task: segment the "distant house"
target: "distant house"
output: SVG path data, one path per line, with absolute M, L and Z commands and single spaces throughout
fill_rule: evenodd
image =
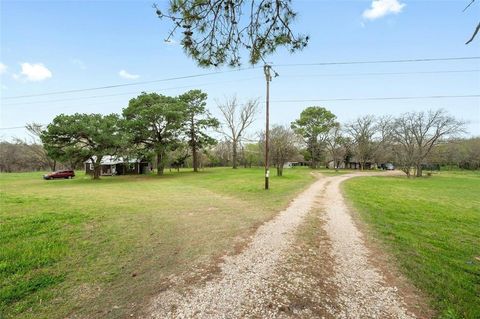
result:
M 328 164 L 328 168 L 333 169 L 337 166 L 336 168 L 341 169 L 347 168 L 348 169 L 361 169 L 361 163 L 354 158 L 352 158 L 347 161 L 343 160 L 339 162 L 335 165 L 333 160 L 329 161 Z M 373 169 L 377 168 L 377 163 L 366 161 L 364 169 Z
M 291 168 L 299 166 L 308 166 L 311 164 L 307 161 L 305 161 L 304 156 L 300 154 L 297 154 L 297 155 L 290 159 L 290 161 L 286 162 L 283 167 L 286 168 Z
M 300 161 L 296 162 L 286 162 L 283 167 L 286 168 L 291 168 L 299 166 L 308 166 L 309 164 L 309 162 L 303 161 Z
M 132 175 L 139 174 L 145 174 L 150 172 L 150 167 L 149 163 L 145 160 L 141 160 L 133 158 L 126 158 L 114 156 L 107 155 L 102 157 L 101 164 L 101 176 L 125 175 L 132 174 Z M 93 174 L 94 166 L 91 159 L 84 162 L 85 166 L 85 170 L 86 174 Z M 93 160 L 96 160 L 95 156 Z
M 353 160 L 346 163 L 345 162 L 345 167 L 351 169 L 361 169 L 361 163 Z M 367 161 L 364 165 L 364 169 L 375 169 L 377 168 L 377 164 L 374 162 Z

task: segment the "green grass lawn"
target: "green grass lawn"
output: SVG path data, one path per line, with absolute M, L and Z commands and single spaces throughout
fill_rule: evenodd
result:
M 269 219 L 312 181 L 311 171 L 303 168 L 286 169 L 283 177 L 271 177 L 271 190 L 263 191 L 263 169 L 243 169 L 220 168 L 205 170 L 197 174 L 185 171 L 168 173 L 164 176 L 129 176 L 105 177 L 97 182 L 81 175 L 71 180 L 43 181 L 40 173 L 0 174 L 0 317 L 13 318 L 62 318 L 69 316 L 109 318 L 124 317 L 140 311 L 145 302 L 168 284 L 168 276 L 185 273 L 194 265 L 206 267 L 226 253 L 231 253 L 263 222 Z
M 442 172 L 431 177 L 418 179 L 408 179 L 404 177 L 363 177 L 350 180 L 343 185 L 347 197 L 358 210 L 362 219 L 373 229 L 373 235 L 380 239 L 398 262 L 399 267 L 415 285 L 431 297 L 433 306 L 438 312 L 439 318 L 480 318 L 480 174 L 473 172 L 446 173 Z

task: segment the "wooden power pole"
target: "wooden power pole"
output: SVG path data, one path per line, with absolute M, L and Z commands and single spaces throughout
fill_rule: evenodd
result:
M 271 69 L 270 65 L 266 64 L 265 66 L 264 64 L 264 72 L 266 80 L 266 119 L 265 142 L 265 190 L 269 190 L 269 84 L 272 78 L 270 73 Z

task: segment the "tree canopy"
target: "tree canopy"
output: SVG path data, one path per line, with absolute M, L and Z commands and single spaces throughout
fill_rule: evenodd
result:
M 138 146 L 139 152 L 145 155 L 153 153 L 157 159 L 157 174 L 162 175 L 164 170 L 166 159 L 166 154 L 168 150 L 173 150 L 179 141 L 179 137 L 181 133 L 186 116 L 186 106 L 178 98 L 165 96 L 155 93 L 143 93 L 129 101 L 129 106 L 123 109 L 124 125 L 130 140 L 134 144 Z
M 331 129 L 337 125 L 335 115 L 325 108 L 316 106 L 308 107 L 301 112 L 300 118 L 291 123 L 292 129 L 298 134 L 304 138 L 307 147 L 310 154 L 311 165 L 314 169 L 318 165 L 321 149 L 326 140 Z
M 253 65 L 263 61 L 279 47 L 285 47 L 293 53 L 307 46 L 309 37 L 305 35 L 293 33 L 292 26 L 297 14 L 293 9 L 291 0 L 265 0 L 258 2 L 254 0 L 225 0 L 209 1 L 187 0 L 170 0 L 167 10 L 162 10 L 155 5 L 157 16 L 172 23 L 171 30 L 165 41 L 170 41 L 172 36 L 178 31 L 182 36 L 181 44 L 187 55 L 194 59 L 199 65 L 205 67 L 227 65 L 235 67 L 241 65 L 241 51 L 248 51 L 249 63 Z
M 226 99 L 224 103 L 220 103 L 218 106 L 223 116 L 226 125 L 222 128 L 221 133 L 231 142 L 232 148 L 232 166 L 235 170 L 237 167 L 237 158 L 238 156 L 237 151 L 239 143 L 245 138 L 244 134 L 247 128 L 253 123 L 258 107 L 258 100 L 250 100 L 240 106 L 235 96 L 228 99 Z
M 215 144 L 216 140 L 207 134 L 207 130 L 210 129 L 218 128 L 220 124 L 218 120 L 210 115 L 206 107 L 207 94 L 199 90 L 191 90 L 179 96 L 180 101 L 184 102 L 186 107 L 185 132 L 191 151 L 193 164 L 193 170 L 197 173 L 199 164 L 199 151 L 206 146 Z
M 54 119 L 41 134 L 41 139 L 47 152 L 49 157 L 64 162 L 73 163 L 73 167 L 77 163 L 90 159 L 94 166 L 94 173 L 93 178 L 98 179 L 100 175 L 100 163 L 104 155 L 115 155 L 119 149 L 123 139 L 120 135 L 121 131 L 119 128 L 119 117 L 115 114 L 106 115 L 96 114 L 81 114 L 77 113 L 73 115 L 58 115 Z
M 283 176 L 283 168 L 285 164 L 289 161 L 293 160 L 295 156 L 299 154 L 299 147 L 301 140 L 298 135 L 293 132 L 293 130 L 288 127 L 278 125 L 274 125 L 271 130 L 269 136 L 269 152 L 272 162 L 275 166 L 277 171 L 277 176 Z M 262 139 L 265 140 L 264 136 Z
M 397 156 L 397 161 L 401 166 L 405 173 L 410 177 L 410 169 L 413 165 L 415 169 L 417 178 L 422 176 L 422 165 L 425 164 L 426 159 L 436 145 L 448 137 L 454 136 L 464 131 L 464 122 L 458 120 L 450 116 L 445 110 L 441 109 L 436 111 L 405 113 L 394 120 L 392 131 L 392 139 L 395 144 L 394 149 Z

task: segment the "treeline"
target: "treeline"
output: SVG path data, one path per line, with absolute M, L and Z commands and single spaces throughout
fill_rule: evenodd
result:
M 444 145 L 455 145 L 454 139 L 464 133 L 465 123 L 456 119 L 444 110 L 433 110 L 426 112 L 409 112 L 395 117 L 391 116 L 378 117 L 371 115 L 360 117 L 353 121 L 341 125 L 332 113 L 322 107 L 309 107 L 302 112 L 299 119 L 292 123 L 292 128 L 304 138 L 312 166 L 316 167 L 323 158 L 329 158 L 331 166 L 335 168 L 343 167 L 364 169 L 369 168 L 375 168 L 378 164 L 390 162 L 395 164 L 399 168 L 409 177 L 413 175 L 418 177 L 422 176 L 424 167 L 433 161 L 432 155 Z M 475 144 L 471 148 L 467 147 L 463 157 L 458 163 L 463 167 L 473 168 L 478 167 L 475 163 L 475 155 L 478 151 Z M 437 164 L 446 164 L 446 160 L 441 161 L 437 158 Z M 470 140 L 464 142 L 470 146 Z
M 0 172 L 16 172 L 37 171 L 50 170 L 51 168 L 47 161 L 37 153 L 44 152 L 42 144 L 29 144 L 18 141 L 16 142 L 0 142 Z
M 480 169 L 480 137 L 464 139 L 456 139 L 448 141 L 437 146 L 432 152 L 428 159 L 428 162 L 434 164 L 438 164 L 445 167 L 446 169 L 457 168 L 471 170 L 476 170 Z
M 187 145 L 193 160 L 194 171 L 198 170 L 200 151 L 208 145 L 214 144 L 215 140 L 208 134 L 208 130 L 218 128 L 219 124 L 218 120 L 212 117 L 206 108 L 207 94 L 197 90 L 193 90 L 179 96 L 173 97 L 152 93 L 143 93 L 137 97 L 130 100 L 128 106 L 124 108 L 121 114 L 111 114 L 107 115 L 91 114 L 57 115 L 40 135 L 45 149 L 49 157 L 61 162 L 71 161 L 78 162 L 90 160 L 93 165 L 93 176 L 96 180 L 100 175 L 102 158 L 106 155 L 142 158 L 155 161 L 158 175 L 162 175 L 168 161 L 172 160 L 168 155 L 176 156 L 179 162 L 184 154 L 183 148 Z
M 241 104 L 234 96 L 218 103 L 222 119 L 213 118 L 206 108 L 207 94 L 199 90 L 192 90 L 176 97 L 166 96 L 154 93 L 144 93 L 130 100 L 128 106 L 119 114 L 60 114 L 45 128 L 37 124 L 27 124 L 27 129 L 32 137 L 31 141 L 2 142 L 0 154 L 0 171 L 7 172 L 83 167 L 83 163 L 89 159 L 93 165 L 93 178 L 99 178 L 102 158 L 107 155 L 141 159 L 150 161 L 160 176 L 166 168 L 192 167 L 194 171 L 205 166 L 226 166 L 239 167 L 263 166 L 265 161 L 265 132 L 254 134 L 248 131 L 256 116 L 258 109 L 258 101 L 253 99 Z M 315 168 L 320 167 L 370 169 L 382 163 L 393 163 L 408 175 L 422 176 L 422 170 L 426 164 L 448 165 L 466 169 L 479 169 L 479 138 L 459 139 L 459 134 L 463 132 L 464 123 L 460 122 L 443 110 L 424 112 L 413 112 L 394 117 L 363 116 L 342 125 L 333 113 L 323 107 L 311 106 L 302 111 L 299 117 L 288 126 L 272 125 L 269 134 L 269 163 L 276 168 L 277 175 L 281 176 L 286 162 L 300 162 Z M 211 134 L 215 132 L 223 137 L 217 140 Z

